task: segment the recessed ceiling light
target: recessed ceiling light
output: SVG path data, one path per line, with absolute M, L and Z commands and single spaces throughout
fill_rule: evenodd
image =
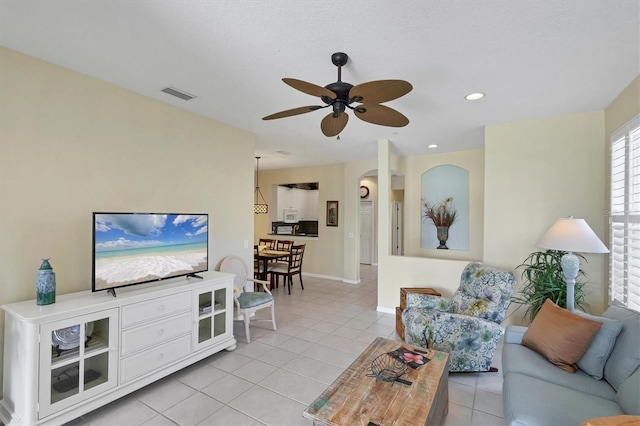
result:
M 428 145 L 428 148 L 433 149 L 433 148 L 437 148 L 439 146 L 436 144 L 432 144 Z
M 485 96 L 483 93 L 477 92 L 476 93 L 472 93 L 465 96 L 465 99 L 468 100 L 472 101 L 474 100 L 478 100 L 484 97 Z

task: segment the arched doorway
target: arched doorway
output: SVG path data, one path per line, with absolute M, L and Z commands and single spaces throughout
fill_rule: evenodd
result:
M 378 169 L 372 169 L 362 174 L 359 178 L 359 213 L 358 217 L 359 241 L 359 256 L 361 264 L 377 264 L 378 252 L 378 212 L 381 207 L 378 202 Z M 391 185 L 390 208 L 392 212 L 392 219 L 390 227 L 392 245 L 389 252 L 394 255 L 403 255 L 404 215 L 404 175 L 397 171 L 391 170 Z

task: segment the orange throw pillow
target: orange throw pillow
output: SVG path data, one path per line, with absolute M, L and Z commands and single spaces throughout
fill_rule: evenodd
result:
M 552 363 L 562 369 L 571 373 L 576 371 L 576 364 L 586 351 L 602 324 L 600 322 L 591 320 L 570 312 L 547 299 L 523 336 L 522 344 L 541 354 Z

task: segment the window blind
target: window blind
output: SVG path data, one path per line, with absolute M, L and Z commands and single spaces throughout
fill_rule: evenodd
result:
M 611 135 L 611 179 L 610 186 L 611 190 L 610 211 L 610 270 L 609 297 L 611 303 L 620 304 L 636 311 L 640 311 L 640 114 Z

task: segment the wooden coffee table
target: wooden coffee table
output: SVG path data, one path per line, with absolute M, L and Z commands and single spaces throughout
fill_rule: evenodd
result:
M 413 350 L 425 351 L 424 349 L 398 341 L 392 341 L 382 338 L 376 338 L 369 346 L 304 412 L 303 417 L 313 420 L 314 425 L 368 426 L 409 425 L 442 425 L 448 412 L 448 353 L 431 350 L 426 356 L 431 361 L 416 369 L 408 368 L 406 373 L 400 378 L 411 384 L 405 384 L 398 382 L 387 382 L 370 377 L 372 361 L 380 355 L 403 347 Z

